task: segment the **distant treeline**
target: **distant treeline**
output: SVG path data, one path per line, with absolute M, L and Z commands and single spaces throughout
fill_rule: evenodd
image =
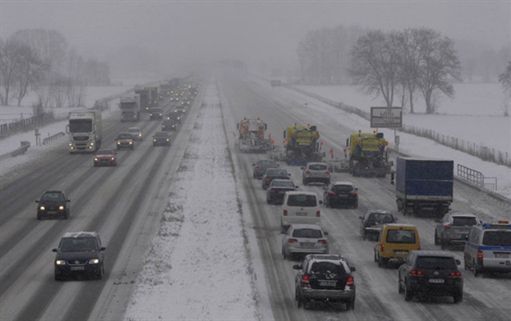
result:
M 108 64 L 92 59 L 87 59 L 79 55 L 75 50 L 71 48 L 63 35 L 57 31 L 41 29 L 28 29 L 17 31 L 5 40 L 0 39 L 0 104 L 7 105 L 14 102 L 19 106 L 30 90 L 37 93 L 39 107 L 46 107 L 83 106 L 87 86 L 101 86 L 110 84 L 109 68 Z

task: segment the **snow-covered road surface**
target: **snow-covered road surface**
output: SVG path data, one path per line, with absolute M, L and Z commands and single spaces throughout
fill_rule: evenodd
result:
M 194 123 L 194 131 L 177 176 L 169 194 L 167 209 L 163 214 L 158 234 L 153 241 L 152 248 L 148 254 L 143 270 L 137 280 L 136 288 L 126 314 L 126 320 L 257 320 L 256 302 L 242 229 L 241 216 L 233 174 L 224 132 L 218 94 L 215 86 L 211 83 L 206 92 L 205 103 Z

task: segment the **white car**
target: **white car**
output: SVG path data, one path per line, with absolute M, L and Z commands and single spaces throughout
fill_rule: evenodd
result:
M 322 204 L 315 192 L 299 191 L 291 191 L 285 193 L 284 200 L 282 207 L 281 226 L 281 230 L 284 234 L 291 224 L 320 224 L 320 204 Z
M 284 258 L 293 258 L 294 255 L 319 254 L 325 254 L 329 253 L 328 241 L 326 237 L 327 233 L 325 233 L 319 225 L 311 224 L 291 224 L 282 240 L 282 254 Z
M 302 182 L 304 186 L 310 183 L 324 183 L 325 185 L 329 185 L 331 180 L 331 175 L 328 164 L 319 162 L 308 162 L 305 167 L 302 167 L 303 172 L 302 175 Z

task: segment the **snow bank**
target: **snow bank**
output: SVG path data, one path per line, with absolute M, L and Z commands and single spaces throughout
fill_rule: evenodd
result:
M 137 280 L 137 285 L 125 317 L 127 320 L 254 320 L 258 318 L 242 231 L 242 227 L 231 164 L 227 152 L 227 143 L 222 128 L 221 112 L 218 103 L 218 95 L 214 86 L 210 86 L 205 97 L 207 106 L 202 108 L 195 124 L 196 134 L 191 136 L 189 145 L 170 195 L 167 210 L 163 213 L 159 233 L 153 240 L 152 248 L 148 255 L 143 269 Z

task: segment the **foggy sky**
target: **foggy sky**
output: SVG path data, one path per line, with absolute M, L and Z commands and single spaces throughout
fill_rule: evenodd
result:
M 418 26 L 431 27 L 452 38 L 469 40 L 487 45 L 496 49 L 511 41 L 511 1 L 429 0 L 413 1 L 407 0 L 379 1 L 199 1 L 0 1 L 0 37 L 4 38 L 19 29 L 36 28 L 56 29 L 64 34 L 70 44 L 84 55 L 104 59 L 110 59 L 119 54 L 119 48 L 134 46 L 145 48 L 156 56 L 173 64 L 211 61 L 221 58 L 239 58 L 249 61 L 296 61 L 296 45 L 307 31 L 315 28 L 356 25 L 369 28 L 379 28 L 387 30 Z

